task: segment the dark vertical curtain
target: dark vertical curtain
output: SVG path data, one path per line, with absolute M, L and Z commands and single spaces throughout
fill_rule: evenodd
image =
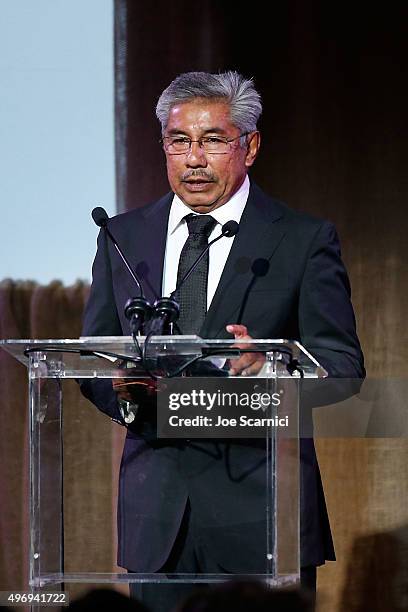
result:
M 407 115 L 408 4 L 394 0 L 386 4 L 289 0 L 285 2 L 203 1 L 199 3 L 157 1 L 146 4 L 129 0 L 116 0 L 116 77 L 122 88 L 116 92 L 117 125 L 121 126 L 116 157 L 122 182 L 118 210 L 132 209 L 154 200 L 168 190 L 163 153 L 159 147 L 160 129 L 153 110 L 161 92 L 178 73 L 191 70 L 218 71 L 235 69 L 253 78 L 264 100 L 264 112 L 261 120 L 262 148 L 251 175 L 268 193 L 287 202 L 290 206 L 334 221 L 339 231 L 344 257 L 351 279 L 354 304 L 369 377 L 408 377 L 408 335 L 405 319 L 408 308 L 408 268 L 405 244 L 408 230 Z M 397 576 L 407 579 L 408 567 L 405 541 L 408 519 L 408 446 L 405 440 L 369 440 L 319 439 L 317 445 L 339 561 L 320 570 L 319 583 L 325 596 L 325 611 L 397 609 L 394 598 L 385 603 L 382 593 L 395 593 Z

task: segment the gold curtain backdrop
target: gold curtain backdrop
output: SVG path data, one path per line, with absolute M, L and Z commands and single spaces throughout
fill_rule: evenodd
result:
M 64 540 L 66 571 L 73 571 L 86 565 L 97 571 L 106 571 L 106 560 L 111 560 L 111 570 L 116 569 L 116 490 L 123 435 L 122 428 L 114 425 L 81 395 L 75 381 L 65 381 L 63 386 L 64 400 L 64 462 L 65 536 Z M 0 370 L 1 384 L 0 403 L 2 419 L 0 454 L 0 481 L 1 501 L 0 524 L 0 590 L 25 590 L 28 585 L 29 510 L 28 499 L 29 454 L 28 449 L 28 390 L 26 369 L 4 351 L 0 351 Z M 32 282 L 18 282 L 7 280 L 0 283 L 0 338 L 37 338 L 41 339 L 76 338 L 80 337 L 82 314 L 89 287 L 81 281 L 68 288 L 56 281 L 44 287 Z M 69 589 L 75 595 L 88 588 L 76 586 Z

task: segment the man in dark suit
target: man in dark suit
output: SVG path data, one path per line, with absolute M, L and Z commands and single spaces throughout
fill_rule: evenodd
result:
M 241 225 L 236 238 L 223 238 L 213 247 L 203 267 L 185 283 L 178 298 L 181 304 L 180 332 L 215 338 L 287 338 L 299 340 L 333 377 L 357 378 L 364 376 L 363 358 L 356 333 L 349 286 L 334 227 L 329 223 L 292 210 L 263 193 L 255 184 L 249 182 L 247 173 L 257 157 L 261 138 L 256 126 L 262 104 L 252 82 L 233 72 L 221 74 L 189 73 L 179 76 L 161 95 L 155 112 L 161 122 L 168 177 L 172 192 L 150 206 L 120 215 L 109 221 L 109 227 L 135 269 L 139 271 L 149 300 L 173 291 L 195 248 L 219 234 L 223 224 L 231 218 Z M 148 426 L 128 429 L 121 469 L 119 501 L 119 564 L 134 572 L 260 572 L 265 554 L 261 540 L 265 529 L 258 512 L 264 491 L 263 461 L 266 450 L 257 444 L 173 443 L 158 441 Z M 129 326 L 123 307 L 134 291 L 132 281 L 113 247 L 101 232 L 93 270 L 93 282 L 84 322 L 83 335 L 129 335 Z M 301 444 L 301 562 L 303 583 L 314 583 L 316 566 L 335 558 L 313 441 L 305 438 Z M 109 381 L 83 381 L 82 391 L 102 410 L 124 425 L 123 416 Z M 256 373 L 259 365 L 253 356 L 247 354 L 231 364 L 231 374 L 246 376 Z M 234 479 L 226 468 L 227 460 L 239 476 Z M 223 513 L 219 496 L 222 489 L 227 510 Z

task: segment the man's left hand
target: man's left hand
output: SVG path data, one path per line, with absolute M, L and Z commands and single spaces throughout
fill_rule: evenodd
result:
M 229 376 L 253 376 L 258 374 L 265 362 L 265 356 L 260 353 L 252 352 L 250 353 L 246 353 L 234 361 L 230 361 Z M 235 345 L 238 348 L 249 348 L 251 344 L 245 344 L 245 340 L 251 340 L 252 338 L 248 333 L 247 327 L 245 325 L 237 324 L 230 324 L 226 326 L 227 332 L 233 334 L 236 340 L 241 341 Z

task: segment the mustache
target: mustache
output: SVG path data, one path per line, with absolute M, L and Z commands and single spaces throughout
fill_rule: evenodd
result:
M 183 173 L 180 180 L 184 181 L 188 180 L 190 178 L 195 177 L 204 178 L 205 180 L 214 182 L 216 180 L 216 176 L 214 173 L 207 171 L 203 169 L 191 169 Z

